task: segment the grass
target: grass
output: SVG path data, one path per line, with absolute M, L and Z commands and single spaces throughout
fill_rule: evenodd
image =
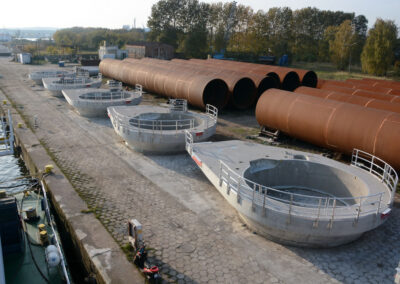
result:
M 394 72 L 389 72 L 389 76 L 383 77 L 375 76 L 367 74 L 362 72 L 361 66 L 357 65 L 351 66 L 351 72 L 348 72 L 348 69 L 342 71 L 337 69 L 332 63 L 308 62 L 296 62 L 291 65 L 291 67 L 311 70 L 315 71 L 320 79 L 345 80 L 349 78 L 359 79 L 366 78 L 386 79 L 393 80 L 400 80 L 400 77 L 392 76 Z

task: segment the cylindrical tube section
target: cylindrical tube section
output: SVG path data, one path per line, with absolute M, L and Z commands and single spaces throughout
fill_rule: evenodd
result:
M 275 89 L 269 89 L 261 96 L 256 107 L 256 118 L 259 124 L 270 128 L 277 129 L 299 139 L 324 147 L 350 154 L 354 148 L 368 152 L 386 161 L 397 169 L 400 169 L 400 129 L 400 115 L 396 113 L 373 109 L 342 102 L 322 99 L 296 93 L 292 93 Z

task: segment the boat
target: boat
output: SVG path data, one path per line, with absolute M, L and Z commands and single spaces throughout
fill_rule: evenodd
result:
M 0 245 L 2 253 L 0 256 L 0 283 L 14 284 L 25 283 L 71 283 L 71 282 L 63 252 L 60 243 L 58 233 L 56 229 L 42 181 L 38 181 L 30 186 L 30 188 L 16 194 L 7 195 L 4 191 L 0 192 Z
M 7 115 L 1 115 L 0 118 L 0 156 L 11 155 L 14 153 L 14 146 L 13 148 L 14 140 L 14 134 L 12 126 L 12 118 L 10 110 L 8 110 Z
M 64 76 L 60 78 L 42 78 L 44 88 L 48 90 L 53 96 L 59 97 L 63 97 L 62 90 L 71 89 L 94 88 L 99 88 L 102 83 L 102 77 L 100 72 L 97 77 L 91 78 L 87 76 L 81 76 L 69 78 Z
M 138 105 L 142 99 L 142 86 L 137 84 L 134 91 L 126 91 L 122 89 L 122 83 L 113 81 L 108 84 L 110 89 L 72 89 L 62 90 L 62 93 L 69 104 L 74 107 L 79 114 L 86 117 L 101 117 L 107 115 L 107 107 L 116 106 L 127 106 Z
M 58 234 L 50 208 L 44 185 L 42 180 L 31 179 L 16 173 L 19 166 L 14 155 L 14 139 L 10 109 L 6 115 L 1 116 L 0 141 L 0 259 L 0 284 L 17 284 L 28 283 L 32 284 L 47 283 L 71 283 L 70 277 Z
M 51 78 L 68 77 L 73 77 L 75 76 L 75 72 L 66 70 L 59 70 L 56 69 L 52 70 L 48 70 L 32 72 L 28 75 L 29 79 L 33 80 L 36 84 L 41 85 L 42 85 L 42 79 L 45 78 Z

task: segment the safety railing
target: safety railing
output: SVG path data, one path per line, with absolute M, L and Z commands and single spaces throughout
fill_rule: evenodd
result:
M 217 120 L 218 116 L 218 108 L 215 107 L 215 106 L 208 104 L 206 106 L 206 114 L 212 118 L 212 119 Z
M 187 110 L 187 100 L 181 99 L 169 99 L 168 103 L 171 112 L 186 112 Z
M 398 176 L 395 170 L 391 166 L 381 159 L 364 151 L 358 149 L 354 149 L 352 154 L 351 165 L 358 167 L 369 172 L 374 175 L 379 179 L 390 189 L 391 193 L 391 205 L 393 202 L 398 182 Z
M 180 131 L 187 129 L 189 130 L 195 128 L 195 119 L 166 120 L 157 120 L 137 118 L 131 118 L 127 116 L 120 114 L 116 112 L 112 112 L 111 115 L 113 119 L 113 123 L 115 127 L 116 127 L 124 132 L 152 132 L 154 135 L 156 131 L 161 134 L 166 131 L 169 133 L 172 133 L 169 131 L 175 131 L 176 136 Z
M 193 152 L 193 136 L 189 131 L 185 130 L 185 148 L 188 153 L 192 156 Z
M 89 100 L 100 101 L 107 100 L 111 100 L 111 101 L 115 100 L 130 99 L 132 95 L 128 93 L 121 90 L 114 90 L 116 91 L 104 92 L 93 92 L 85 94 L 79 96 L 80 99 Z
M 314 218 L 314 225 L 318 226 L 319 219 L 329 220 L 331 226 L 335 218 L 340 217 L 353 217 L 356 224 L 360 216 L 372 214 L 378 215 L 383 207 L 382 199 L 385 192 L 382 192 L 366 196 L 352 197 L 314 196 L 291 192 L 265 186 L 252 181 L 245 178 L 229 168 L 223 161 L 220 161 L 219 176 L 219 183 L 221 187 L 224 182 L 226 186 L 227 194 L 234 192 L 237 196 L 237 203 L 244 199 L 250 201 L 254 210 L 258 207 L 261 209 L 263 215 L 267 215 L 267 209 L 272 209 L 283 212 L 288 214 L 288 222 L 290 222 L 292 216 L 301 216 L 309 218 Z M 192 145 L 187 145 L 187 149 L 193 150 Z

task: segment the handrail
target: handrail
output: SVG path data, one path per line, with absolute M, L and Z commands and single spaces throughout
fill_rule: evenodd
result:
M 368 171 L 372 174 L 379 178 L 383 183 L 387 185 L 391 192 L 391 199 L 390 204 L 392 204 L 394 200 L 395 195 L 398 182 L 398 176 L 396 171 L 387 163 L 381 159 L 375 156 L 364 151 L 358 149 L 354 149 L 352 155 L 351 161 L 351 165 L 362 169 Z
M 206 104 L 206 114 L 208 115 L 215 120 L 217 120 L 218 116 L 218 108 L 210 104 Z
M 111 116 L 114 116 L 114 123 L 119 126 L 125 127 L 125 130 L 132 131 L 142 132 L 143 131 L 175 131 L 176 133 L 181 130 L 187 129 L 190 130 L 195 128 L 195 119 L 166 120 L 154 120 L 148 119 L 132 118 L 118 113 L 114 111 Z
M 354 217 L 356 223 L 360 216 L 373 213 L 378 215 L 382 206 L 382 198 L 384 192 L 373 194 L 367 196 L 347 197 L 335 197 L 313 196 L 296 193 L 293 193 L 262 185 L 245 178 L 234 171 L 220 159 L 219 178 L 219 182 L 221 186 L 223 182 L 227 185 L 228 192 L 235 192 L 238 196 L 238 200 L 244 199 L 250 201 L 253 207 L 258 206 L 264 209 L 273 208 L 280 211 L 283 211 L 291 215 L 297 215 L 314 218 L 319 220 L 323 217 L 332 221 L 337 217 Z M 187 143 L 186 148 L 193 152 L 190 140 Z
M 171 112 L 186 112 L 187 110 L 187 100 L 183 99 L 169 99 L 168 103 Z

